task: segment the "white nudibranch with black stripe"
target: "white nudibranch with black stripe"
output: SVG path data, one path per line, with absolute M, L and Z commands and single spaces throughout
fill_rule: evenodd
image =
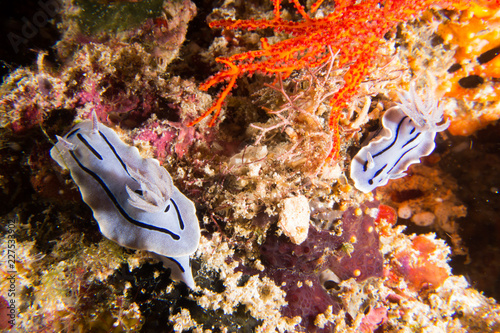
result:
M 113 130 L 99 123 L 94 113 L 93 119 L 80 122 L 69 131 L 63 138 L 58 137 L 58 142 L 51 150 L 50 155 L 61 167 L 69 169 L 71 176 L 79 188 L 83 199 L 90 207 L 102 233 L 108 238 L 125 247 L 149 251 L 159 255 L 165 266 L 171 269 L 172 279 L 184 281 L 189 287 L 194 288 L 189 256 L 195 252 L 199 244 L 200 230 L 194 203 L 185 196 L 175 187 L 169 174 L 155 159 L 141 157 L 137 148 L 125 144 Z
M 423 101 L 416 93 L 414 85 L 410 84 L 410 91 L 399 94 L 400 103 L 386 111 L 382 119 L 383 129 L 379 135 L 366 146 L 361 149 L 352 160 L 350 174 L 356 188 L 365 193 L 370 192 L 379 186 L 386 185 L 389 180 L 407 176 L 404 172 L 410 165 L 419 162 L 420 157 L 427 156 L 434 150 L 436 133 L 445 130 L 449 125 L 449 120 L 443 124 L 437 125 L 442 121 L 443 110 L 432 92 L 428 91 Z

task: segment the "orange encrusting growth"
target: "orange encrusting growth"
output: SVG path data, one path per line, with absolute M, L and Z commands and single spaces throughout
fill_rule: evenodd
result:
M 392 269 L 389 275 L 394 282 L 398 281 L 398 277 L 402 278 L 406 281 L 408 288 L 415 291 L 419 291 L 423 288 L 432 289 L 438 288 L 450 274 L 447 268 L 443 263 L 446 255 L 440 251 L 433 240 L 423 235 L 419 235 L 414 238 L 410 248 L 396 253 L 390 265 Z
M 189 125 L 194 125 L 214 112 L 214 116 L 208 126 L 213 125 L 225 99 L 234 86 L 236 78 L 254 73 L 269 74 L 281 73 L 285 79 L 292 71 L 304 68 L 316 68 L 330 59 L 329 48 L 339 52 L 337 67 L 350 66 L 344 78 L 346 84 L 330 99 L 331 111 L 329 125 L 333 135 L 333 147 L 329 158 L 337 159 L 340 145 L 339 120 L 343 109 L 357 92 L 360 84 L 372 69 L 370 64 L 376 50 L 383 41 L 384 34 L 399 23 L 406 21 L 433 5 L 449 6 L 455 4 L 465 4 L 468 0 L 388 0 L 384 1 L 374 0 L 338 0 L 335 11 L 322 18 L 312 18 L 297 0 L 291 0 L 303 19 L 298 22 L 285 20 L 280 17 L 280 0 L 273 0 L 274 8 L 274 18 L 270 20 L 262 19 L 238 20 L 221 20 L 210 23 L 210 27 L 232 30 L 237 29 L 245 29 L 250 30 L 271 28 L 276 32 L 288 33 L 290 38 L 271 45 L 265 38 L 261 39 L 261 49 L 215 59 L 228 67 L 221 70 L 201 85 L 199 89 L 206 90 L 219 83 L 229 80 L 229 84 L 224 88 L 211 108 Z M 312 6 L 312 12 L 318 9 L 323 0 L 318 0 Z
M 438 33 L 446 43 L 456 46 L 455 59 L 456 64 L 460 65 L 458 70 L 452 72 L 441 87 L 447 97 L 455 98 L 458 102 L 454 111 L 456 115 L 452 118 L 448 131 L 454 135 L 468 136 L 500 119 L 500 85 L 498 81 L 500 74 L 500 54 L 496 54 L 493 58 L 486 62 L 479 62 L 480 56 L 486 52 L 500 48 L 500 0 L 476 0 L 469 8 L 461 13 L 460 17 L 440 26 Z M 462 87 L 459 80 L 473 76 L 483 79 L 482 83 L 474 87 Z

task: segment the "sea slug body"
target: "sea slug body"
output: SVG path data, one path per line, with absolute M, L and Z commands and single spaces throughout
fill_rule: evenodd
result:
M 433 95 L 428 91 L 425 98 L 425 102 L 417 95 L 413 84 L 411 84 L 410 90 L 399 95 L 401 102 L 386 111 L 382 119 L 383 130 L 378 136 L 356 154 L 351 163 L 350 175 L 356 188 L 365 193 L 370 192 L 379 186 L 386 185 L 390 179 L 396 179 L 406 176 L 405 172 L 409 165 L 419 162 L 420 157 L 427 156 L 434 150 L 436 133 L 444 130 L 449 126 L 449 120 L 441 125 L 437 124 L 442 121 L 443 110 Z
M 51 157 L 62 167 L 69 170 L 73 179 L 78 186 L 84 201 L 90 206 L 104 236 L 125 247 L 149 251 L 159 255 L 165 266 L 171 269 L 171 275 L 173 279 L 184 281 L 189 287 L 194 288 L 194 282 L 191 271 L 189 256 L 195 252 L 199 243 L 200 231 L 194 203 L 181 193 L 173 184 L 170 175 L 155 159 L 141 157 L 137 148 L 125 144 L 112 129 L 100 124 L 93 113 L 93 119 L 80 122 L 69 131 L 63 138 L 58 137 L 58 141 L 51 150 Z

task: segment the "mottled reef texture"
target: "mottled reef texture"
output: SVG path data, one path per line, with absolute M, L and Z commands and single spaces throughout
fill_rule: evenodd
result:
M 435 2 L 422 0 L 388 0 L 383 6 L 367 1 L 322 1 L 316 9 L 311 1 L 283 1 L 278 15 L 272 1 L 105 0 L 17 1 L 10 10 L 1 10 L 0 56 L 3 76 L 0 88 L 0 330 L 26 332 L 500 332 L 500 259 L 499 241 L 500 173 L 499 108 L 500 48 L 498 44 L 500 4 L 487 0 Z M 76 184 L 48 155 L 57 135 L 65 134 L 76 122 L 89 118 L 92 110 L 128 144 L 137 146 L 142 156 L 156 158 L 169 171 L 176 186 L 195 203 L 203 235 L 192 261 L 196 289 L 171 281 L 169 270 L 145 251 L 125 249 L 103 237 L 89 207 L 83 203 Z M 410 82 L 416 82 L 417 92 L 431 88 L 440 99 L 451 128 L 437 135 L 435 152 L 409 168 L 408 175 L 366 194 L 357 190 L 349 176 L 350 161 L 380 127 L 382 114 L 399 100 L 396 91 L 408 89 Z M 346 39 L 306 35 L 323 24 Z M 215 104 L 221 111 L 217 118 L 198 118 Z M 389 19 L 382 10 L 404 5 Z M 342 30 L 340 24 L 349 18 L 357 28 Z M 16 320 L 9 322 L 10 302 L 15 303 Z M 327 45 L 362 52 L 349 55 Z M 366 14 L 381 24 L 372 28 Z M 330 24 L 327 15 L 340 15 Z

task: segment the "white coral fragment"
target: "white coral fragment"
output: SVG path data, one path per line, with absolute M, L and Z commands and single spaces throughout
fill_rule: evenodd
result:
M 435 132 L 441 132 L 448 128 L 450 122 L 449 118 L 443 125 L 437 125 L 442 121 L 443 115 L 443 107 L 438 101 L 434 93 L 429 89 L 426 90 L 425 97 L 423 100 L 416 92 L 414 82 L 411 82 L 409 91 L 404 91 L 397 93 L 400 100 L 398 105 L 404 113 L 410 117 L 418 126 L 420 130 Z
M 283 206 L 278 224 L 278 225 L 287 237 L 295 244 L 300 244 L 307 239 L 310 217 L 310 209 L 308 199 L 303 195 L 299 195 L 299 196 L 288 198 L 283 201 Z
M 264 159 L 268 153 L 267 146 L 251 147 L 246 148 L 239 153 L 231 157 L 229 164 L 231 167 L 235 167 L 239 168 L 238 173 L 242 175 L 244 174 L 251 177 L 255 177 L 259 176 L 260 170 L 264 163 Z

